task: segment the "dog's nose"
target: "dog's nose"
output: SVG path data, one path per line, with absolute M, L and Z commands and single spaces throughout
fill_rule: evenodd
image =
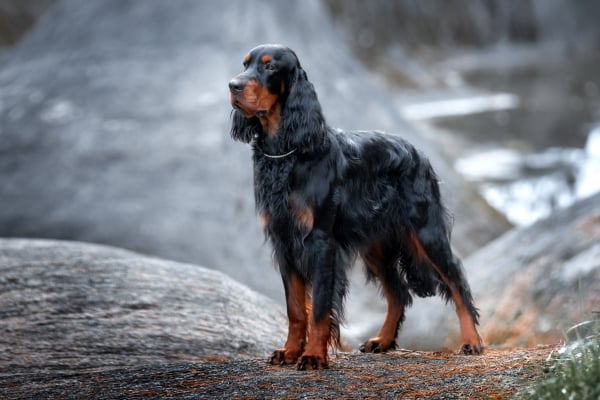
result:
M 235 94 L 239 93 L 243 91 L 245 85 L 243 81 L 237 78 L 233 78 L 229 83 L 229 87 L 231 92 Z

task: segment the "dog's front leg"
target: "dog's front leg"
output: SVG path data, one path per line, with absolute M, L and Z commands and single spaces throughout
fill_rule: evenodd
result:
M 328 361 L 327 350 L 330 339 L 331 319 L 329 314 L 325 314 L 320 320 L 314 320 L 314 314 L 311 318 L 309 328 L 309 340 L 304 352 L 298 361 L 297 366 L 297 370 L 318 369 L 324 369 L 328 368 Z
M 306 342 L 308 313 L 306 299 L 306 286 L 303 280 L 294 271 L 287 275 L 283 275 L 284 286 L 286 298 L 288 321 L 288 334 L 286 342 L 282 349 L 274 351 L 270 359 L 270 364 L 278 364 L 282 365 L 295 363 L 303 352 Z
M 327 351 L 329 345 L 339 340 L 339 318 L 342 314 L 342 304 L 346 289 L 346 283 L 345 270 L 338 253 L 338 249 L 331 237 L 321 230 L 313 230 L 305 242 L 304 254 L 302 262 L 305 269 L 310 271 L 312 291 L 312 309 L 308 329 L 308 341 L 303 353 L 297 364 L 298 370 L 328 368 L 328 360 Z

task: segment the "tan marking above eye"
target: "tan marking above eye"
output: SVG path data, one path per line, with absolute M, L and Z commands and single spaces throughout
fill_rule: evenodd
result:
M 261 61 L 264 63 L 267 63 L 271 61 L 271 57 L 267 54 L 266 54 L 261 57 Z

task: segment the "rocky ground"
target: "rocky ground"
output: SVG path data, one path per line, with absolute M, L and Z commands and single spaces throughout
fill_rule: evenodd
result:
M 10 374 L 3 370 L 0 374 L 0 388 L 5 399 L 22 398 L 93 398 L 97 399 L 140 398 L 180 399 L 185 398 L 312 399 L 358 399 L 417 398 L 440 399 L 476 398 L 488 399 L 507 398 L 521 394 L 539 377 L 543 375 L 546 361 L 553 347 L 540 347 L 535 349 L 487 350 L 482 356 L 462 356 L 447 352 L 419 352 L 400 350 L 384 354 L 340 353 L 332 357 L 330 369 L 318 371 L 297 371 L 292 367 L 270 366 L 262 359 L 240 360 L 213 360 L 195 363 L 149 364 L 123 368 L 55 372 L 50 369 L 33 373 L 29 370 L 13 369 Z

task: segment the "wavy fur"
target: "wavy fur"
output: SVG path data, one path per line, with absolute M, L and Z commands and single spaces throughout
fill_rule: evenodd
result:
M 360 349 L 367 352 L 380 352 L 394 348 L 397 331 L 404 318 L 405 307 L 411 304 L 413 295 L 428 296 L 439 294 L 455 303 L 461 327 L 461 352 L 473 354 L 482 352 L 482 344 L 475 327 L 478 316 L 460 260 L 453 254 L 450 244 L 451 224 L 441 199 L 437 178 L 427 158 L 401 137 L 377 132 L 345 132 L 328 127 L 314 89 L 294 52 L 284 46 L 265 45 L 254 48 L 244 60 L 245 71 L 230 82 L 231 100 L 234 107 L 231 134 L 233 139 L 253 144 L 254 182 L 256 209 L 274 251 L 274 258 L 282 275 L 290 322 L 286 344 L 271 356 L 271 363 L 297 363 L 299 369 L 328 367 L 327 345 L 339 342 L 339 326 L 343 319 L 343 306 L 348 284 L 346 270 L 358 256 L 363 260 L 369 279 L 378 282 L 388 303 L 388 315 L 378 335 L 366 341 Z

